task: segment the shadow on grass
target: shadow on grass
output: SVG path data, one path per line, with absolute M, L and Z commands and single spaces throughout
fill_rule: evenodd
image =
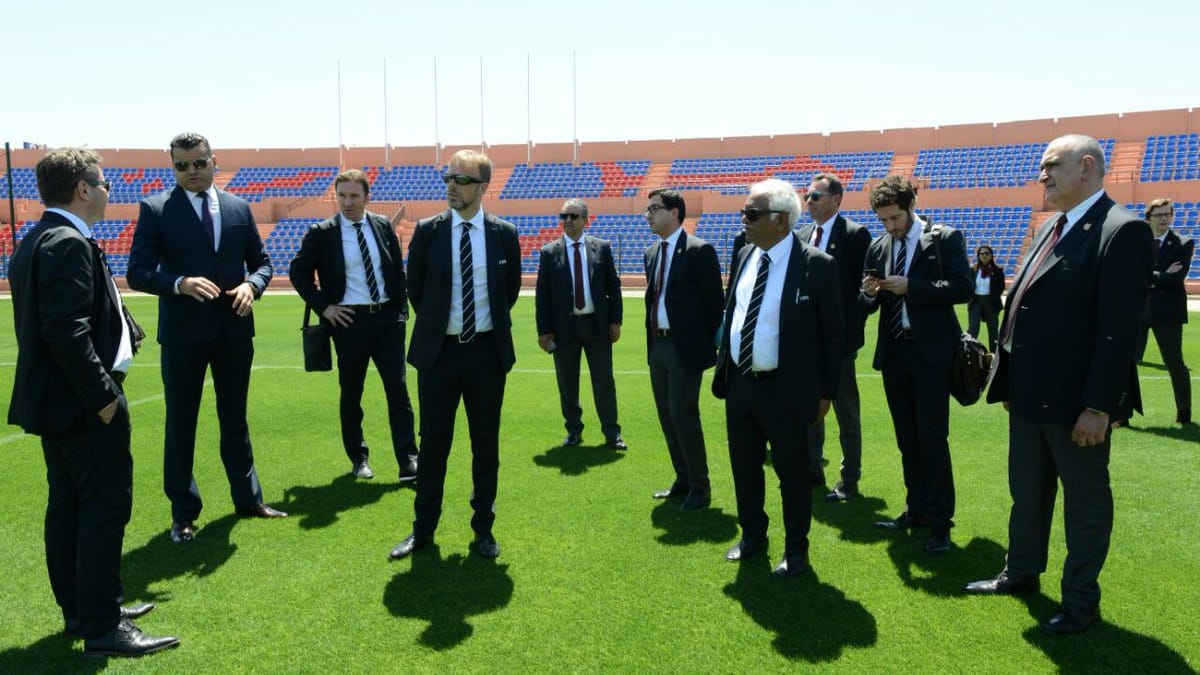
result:
M 652 525 L 657 529 L 664 530 L 657 538 L 660 543 L 671 545 L 688 545 L 699 542 L 708 542 L 715 543 L 726 542 L 737 537 L 738 531 L 736 518 L 715 508 L 709 508 L 692 511 L 681 511 L 679 499 L 669 499 L 662 502 L 651 511 Z
M 62 632 L 45 637 L 26 647 L 9 649 L 0 653 L 0 673 L 95 673 L 104 670 L 108 664 L 106 659 L 83 658 L 81 650 L 76 650 L 74 646 L 76 639 Z
M 362 481 L 349 474 L 343 474 L 334 479 L 328 486 L 293 486 L 285 490 L 283 503 L 280 507 L 294 517 L 300 516 L 300 528 L 308 530 L 324 528 L 335 523 L 342 512 L 376 503 L 385 495 L 408 484 Z
M 439 547 L 435 544 L 413 553 L 410 558 L 411 568 L 394 576 L 385 589 L 383 599 L 385 605 L 394 616 L 420 619 L 429 623 L 418 639 L 419 643 L 438 651 L 454 648 L 473 635 L 474 629 L 466 618 L 487 613 L 506 607 L 511 600 L 514 584 L 507 572 L 508 566 L 473 553 L 466 556 L 457 553 L 443 559 Z
M 601 445 L 566 447 L 558 446 L 547 450 L 542 454 L 533 457 L 533 462 L 540 467 L 557 468 L 562 475 L 573 476 L 581 475 L 594 468 L 614 463 L 624 458 L 624 453 L 608 447 L 606 443 Z
M 212 574 L 231 558 L 238 546 L 229 540 L 232 527 L 240 518 L 233 513 L 207 524 L 199 523 L 195 538 L 191 543 L 177 544 L 171 541 L 169 531 L 165 529 L 142 546 L 125 554 L 122 559 L 122 574 L 125 600 L 159 602 L 170 599 L 170 594 L 153 591 L 148 588 L 155 583 L 187 575 L 202 577 Z
M 884 500 L 876 497 L 862 496 L 842 502 L 828 502 L 814 491 L 813 502 L 813 519 L 839 531 L 841 540 L 857 543 L 875 543 L 888 538 L 872 525 L 875 521 L 890 517 L 881 515 L 888 506 Z
M 892 540 L 888 547 L 888 554 L 897 571 L 898 578 L 909 588 L 940 597 L 961 596 L 963 586 L 972 581 L 994 577 L 1004 566 L 1005 548 L 990 539 L 974 538 L 965 546 L 960 546 L 956 541 L 950 552 L 934 556 L 923 550 L 930 531 L 926 528 L 912 530 L 887 533 Z
M 767 556 L 762 555 L 739 563 L 736 580 L 725 586 L 724 593 L 741 604 L 745 613 L 763 628 L 775 634 L 773 646 L 780 655 L 793 660 L 801 659 L 811 662 L 828 662 L 839 658 L 846 647 L 869 647 L 878 641 L 878 632 L 875 619 L 860 602 L 848 599 L 842 591 L 821 581 L 813 570 L 787 580 L 771 574 L 771 562 Z
M 1133 433 L 1146 433 L 1173 439 L 1197 442 L 1200 442 L 1200 425 L 1194 424 L 1187 425 L 1157 426 L 1129 426 L 1124 429 L 1115 430 L 1117 434 L 1126 431 Z

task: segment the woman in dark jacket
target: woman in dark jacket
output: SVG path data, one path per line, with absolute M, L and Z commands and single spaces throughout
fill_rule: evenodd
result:
M 995 264 L 992 246 L 982 245 L 977 248 L 975 263 L 972 267 L 975 284 L 975 291 L 968 304 L 969 333 L 978 340 L 981 317 L 987 325 L 990 351 L 996 352 L 998 339 L 998 319 L 1002 305 L 1001 297 L 1006 283 L 1003 269 Z

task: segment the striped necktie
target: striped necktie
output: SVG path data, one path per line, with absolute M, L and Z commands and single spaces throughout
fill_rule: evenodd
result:
M 768 254 L 764 252 L 760 259 L 754 286 L 742 328 L 738 361 L 740 371 L 744 374 L 748 374 L 752 371 L 754 335 L 758 316 L 763 300 L 771 260 Z

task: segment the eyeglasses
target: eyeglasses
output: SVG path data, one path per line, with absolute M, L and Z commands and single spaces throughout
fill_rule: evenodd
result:
M 176 171 L 181 172 L 186 172 L 190 166 L 199 169 L 204 169 L 208 167 L 211 160 L 209 157 L 202 157 L 189 161 L 174 161 L 173 165 Z
M 463 186 L 474 184 L 482 184 L 484 181 L 474 177 L 464 174 L 459 173 L 457 174 L 446 174 L 442 175 L 443 182 L 448 185 L 452 182 L 458 185 Z
M 574 221 L 584 217 L 580 214 L 572 213 L 568 213 L 564 212 L 558 214 L 559 219 L 563 221 Z
M 1173 215 L 1173 211 L 1166 211 L 1164 212 L 1158 212 L 1150 214 L 1148 218 L 1169 218 Z
M 782 214 L 788 212 L 780 210 L 762 209 L 752 207 L 742 208 L 739 213 L 747 222 L 754 222 L 761 216 L 768 213 L 773 213 Z
M 94 179 L 84 179 L 88 184 L 94 187 L 101 187 L 107 192 L 111 192 L 111 181 L 107 180 L 101 181 Z
M 660 204 L 649 204 L 645 209 L 645 213 L 653 215 L 660 211 L 668 209 L 668 207 L 664 205 Z

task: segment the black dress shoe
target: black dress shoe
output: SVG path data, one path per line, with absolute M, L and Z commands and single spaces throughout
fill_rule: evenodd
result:
M 90 657 L 139 657 L 178 646 L 180 642 L 179 638 L 174 636 L 148 636 L 126 619 L 122 619 L 114 629 L 100 638 L 85 641 L 84 654 Z
M 120 607 L 120 619 L 134 619 L 139 618 L 153 611 L 156 607 L 154 603 L 144 602 Z M 79 619 L 75 618 L 69 618 L 65 620 L 65 632 L 69 634 L 76 635 L 80 633 L 81 625 Z
M 911 515 L 906 511 L 901 514 L 895 519 L 879 521 L 874 522 L 874 527 L 881 529 L 895 530 L 929 526 L 929 522 L 927 518 L 923 517 L 915 517 Z
M 1039 576 L 1021 577 L 1010 575 L 1008 571 L 1004 570 L 996 578 L 977 581 L 969 583 L 964 586 L 964 591 L 973 594 L 998 595 L 1011 595 L 1037 592 L 1040 588 Z
M 399 473 L 399 482 L 403 483 L 417 480 L 418 470 L 418 459 L 415 457 L 409 459 L 400 466 Z
M 626 441 L 619 435 L 614 437 L 607 439 L 607 445 L 611 448 L 618 450 L 626 450 L 628 447 Z
M 263 503 L 259 503 L 249 508 L 240 508 L 234 509 L 239 516 L 245 517 L 266 518 L 282 518 L 287 517 L 287 513 L 273 508 Z
M 807 554 L 792 553 L 784 555 L 780 562 L 773 570 L 773 574 L 782 577 L 792 577 L 800 574 L 810 569 L 809 559 Z
M 579 446 L 582 442 L 582 438 L 581 434 L 568 434 L 562 442 L 562 447 L 572 447 Z
M 681 505 L 681 510 L 698 510 L 706 508 L 711 504 L 711 491 L 707 488 L 700 490 L 691 490 Z
M 172 523 L 170 534 L 171 540 L 175 543 L 185 543 L 190 542 L 194 539 L 196 528 L 193 521 L 183 522 L 184 523 L 176 522 Z
M 749 540 L 743 538 L 726 551 L 725 558 L 730 561 L 735 562 L 753 557 L 766 551 L 768 547 L 768 539 L 765 537 L 759 539 Z
M 473 543 L 475 548 L 480 555 L 485 557 L 494 558 L 500 554 L 500 548 L 494 537 L 490 533 L 477 535 Z
M 940 555 L 948 552 L 952 549 L 952 544 L 949 532 L 947 531 L 943 533 L 935 532 L 928 538 L 924 545 L 925 552 L 932 555 Z
M 845 501 L 860 496 L 856 483 L 849 483 L 841 479 L 831 491 L 825 495 L 825 500 L 830 502 Z
M 364 460 L 353 465 L 351 472 L 351 475 L 361 479 L 370 479 L 374 477 L 374 473 L 366 460 Z
M 658 491 L 652 494 L 655 499 L 665 499 L 688 494 L 689 490 L 689 485 L 685 482 L 676 480 L 668 489 Z
M 1177 410 L 1177 416 L 1176 423 L 1183 425 L 1190 425 L 1192 422 L 1191 408 Z
M 400 559 L 408 556 L 418 549 L 432 543 L 434 537 L 430 536 L 411 534 L 392 549 L 389 557 L 392 559 Z
M 1058 635 L 1079 633 L 1085 630 L 1100 619 L 1100 613 L 1098 608 L 1087 609 L 1073 608 L 1064 605 L 1060 607 L 1058 612 L 1048 620 L 1040 625 L 1044 633 Z

